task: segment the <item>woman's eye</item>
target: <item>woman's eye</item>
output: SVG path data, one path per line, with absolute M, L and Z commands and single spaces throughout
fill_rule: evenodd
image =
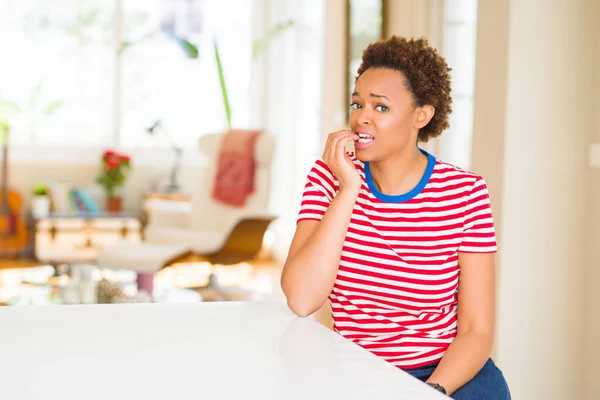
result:
M 362 107 L 361 106 L 359 103 L 355 102 L 353 102 L 352 104 L 351 102 L 350 108 L 354 109 L 358 109 Z
M 389 108 L 387 106 L 383 105 L 377 105 L 375 108 L 377 111 L 384 112 L 389 110 Z

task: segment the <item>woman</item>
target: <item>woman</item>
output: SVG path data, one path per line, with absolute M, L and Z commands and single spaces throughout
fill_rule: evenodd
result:
M 330 134 L 323 154 L 310 171 L 304 192 L 296 230 L 280 281 L 290 309 L 299 316 L 308 316 L 320 308 L 329 297 L 335 331 L 455 399 L 510 399 L 509 390 L 502 374 L 489 357 L 493 341 L 495 302 L 494 254 L 497 250 L 490 201 L 485 181 L 482 177 L 441 161 L 417 146 L 439 135 L 447 128 L 452 101 L 449 68 L 443 58 L 423 39 L 413 40 L 394 37 L 370 45 L 364 52 L 351 103 L 350 129 Z M 345 151 L 348 142 L 354 142 L 355 154 Z

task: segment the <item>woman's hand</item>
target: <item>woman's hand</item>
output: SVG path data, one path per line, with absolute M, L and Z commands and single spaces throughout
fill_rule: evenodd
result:
M 345 188 L 359 190 L 362 184 L 362 180 L 355 166 L 346 153 L 345 147 L 348 142 L 352 140 L 356 140 L 360 137 L 351 130 L 342 130 L 329 134 L 323 155 L 323 160 L 338 180 L 340 185 L 340 189 Z

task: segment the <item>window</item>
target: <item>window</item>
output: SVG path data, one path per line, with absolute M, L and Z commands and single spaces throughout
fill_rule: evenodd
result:
M 439 155 L 443 160 L 456 165 L 462 168 L 469 169 L 471 165 L 471 151 L 473 120 L 474 89 L 476 44 L 477 0 L 445 0 L 443 44 L 443 51 L 448 63 L 451 67 L 453 107 L 453 111 L 450 117 L 450 127 L 439 139 Z
M 18 107 L 10 107 L 11 142 L 16 145 L 55 147 L 97 147 L 102 146 L 133 147 L 167 146 L 168 140 L 146 134 L 146 128 L 158 120 L 172 139 L 182 146 L 193 147 L 199 135 L 223 131 L 227 127 L 213 48 L 213 38 L 217 41 L 226 79 L 232 111 L 232 125 L 245 128 L 248 123 L 248 99 L 252 59 L 252 1 L 235 1 L 235 8 L 230 2 L 194 0 L 0 0 L 0 53 L 6 55 L 0 64 L 0 100 Z M 183 38 L 198 47 L 198 59 L 189 58 L 178 38 Z
M 345 97 L 349 103 L 354 89 L 358 69 L 362 61 L 363 52 L 368 45 L 382 38 L 383 32 L 383 4 L 382 0 L 350 0 L 347 5 L 349 17 L 347 24 L 348 33 L 347 44 L 349 46 L 348 53 L 348 77 L 347 92 Z M 346 107 L 346 120 L 349 120 L 350 107 Z

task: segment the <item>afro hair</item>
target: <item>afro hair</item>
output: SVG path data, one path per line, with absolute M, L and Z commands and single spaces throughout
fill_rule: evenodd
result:
M 433 47 L 429 46 L 428 42 L 425 38 L 409 39 L 396 36 L 370 44 L 363 53 L 362 62 L 358 70 L 357 80 L 369 68 L 382 68 L 395 70 L 401 72 L 405 79 L 407 88 L 412 95 L 416 106 L 432 105 L 436 112 L 429 123 L 419 131 L 418 140 L 425 143 L 430 139 L 438 136 L 449 127 L 449 115 L 452 111 L 451 84 L 450 69 L 443 57 Z

